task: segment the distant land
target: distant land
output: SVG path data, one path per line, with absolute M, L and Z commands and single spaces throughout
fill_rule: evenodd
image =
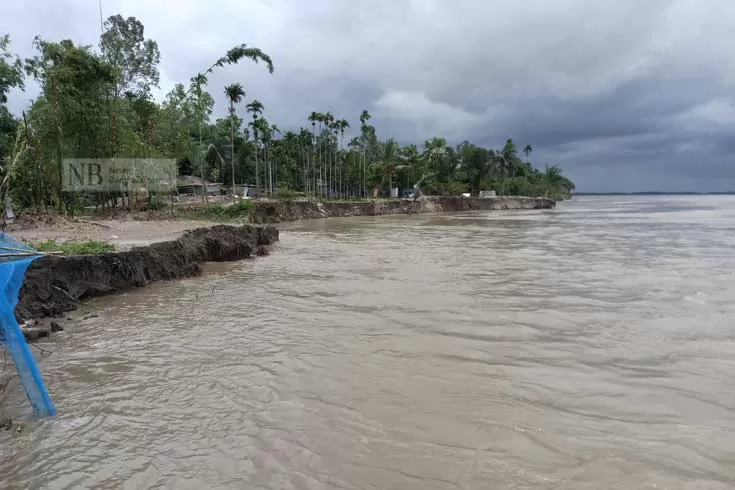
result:
M 652 191 L 646 192 L 579 192 L 575 191 L 572 196 L 616 196 L 620 195 L 624 196 L 635 195 L 735 195 L 735 191 L 725 192 L 656 192 Z

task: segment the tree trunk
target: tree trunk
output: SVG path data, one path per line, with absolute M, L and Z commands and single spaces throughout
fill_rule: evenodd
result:
M 230 108 L 231 114 L 231 167 L 232 185 L 232 189 L 233 201 L 235 196 L 235 173 L 234 150 L 234 104 L 231 100 Z
M 256 195 L 260 196 L 260 191 L 259 158 L 259 151 L 258 138 L 257 131 L 254 131 L 254 135 L 255 159 L 255 181 Z

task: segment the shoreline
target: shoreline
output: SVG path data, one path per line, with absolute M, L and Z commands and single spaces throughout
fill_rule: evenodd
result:
M 22 216 L 18 223 L 9 226 L 7 232 L 20 239 L 65 241 L 96 240 L 113 244 L 118 250 L 101 254 L 66 256 L 45 256 L 34 261 L 27 270 L 15 315 L 28 342 L 36 342 L 63 330 L 65 315 L 80 308 L 84 300 L 136 289 L 157 282 L 201 276 L 203 272 L 202 264 L 208 262 L 223 262 L 249 259 L 268 254 L 272 245 L 279 241 L 279 231 L 273 224 L 334 217 L 346 217 L 463 212 L 469 211 L 553 209 L 557 202 L 543 198 L 513 197 L 488 198 L 431 197 L 414 200 L 404 199 L 358 202 L 276 201 L 255 201 L 246 225 L 233 220 L 222 222 L 216 220 L 161 218 L 151 214 L 142 219 L 131 215 L 118 219 L 68 218 L 44 216 Z M 0 407 L 2 403 L 10 375 L 0 376 Z M 10 419 L 4 418 L 0 409 L 0 429 L 11 427 Z
M 54 329 L 55 322 L 46 320 L 62 318 L 65 313 L 77 309 L 83 300 L 147 286 L 151 283 L 198 276 L 202 274 L 201 263 L 235 261 L 267 255 L 271 248 L 279 239 L 279 232 L 275 227 L 247 225 L 236 226 L 220 224 L 188 230 L 176 240 L 162 241 L 128 250 L 100 254 L 69 256 L 46 256 L 36 260 L 28 267 L 15 312 L 18 323 L 31 323 L 31 331 L 40 332 L 40 337 L 44 337 Z
M 540 197 L 508 196 L 486 198 L 451 196 L 428 196 L 417 199 L 397 199 L 360 202 L 325 202 L 301 200 L 285 201 L 255 201 L 251 218 L 251 222 L 258 224 L 268 224 L 335 217 L 350 217 L 404 214 L 421 214 L 451 212 L 554 209 L 557 201 Z
M 77 309 L 83 300 L 145 286 L 149 283 L 201 275 L 201 263 L 241 260 L 267 254 L 271 245 L 278 241 L 279 233 L 273 224 L 325 218 L 483 211 L 553 209 L 557 203 L 551 199 L 511 196 L 490 198 L 436 197 L 355 202 L 281 201 L 253 201 L 248 224 L 228 223 L 205 220 L 148 219 L 98 220 L 81 219 L 65 221 L 55 225 L 41 222 L 39 227 L 7 231 L 21 239 L 44 240 L 97 240 L 112 243 L 119 250 L 101 254 L 69 256 L 48 256 L 34 261 L 28 269 L 15 313 L 20 324 L 26 323 L 28 340 L 35 340 L 63 328 L 55 321 L 66 313 Z

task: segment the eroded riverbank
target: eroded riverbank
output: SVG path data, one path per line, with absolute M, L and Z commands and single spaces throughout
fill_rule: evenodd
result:
M 145 286 L 153 282 L 201 275 L 201 263 L 241 260 L 268 253 L 268 247 L 279 240 L 279 232 L 273 226 L 240 226 L 216 225 L 211 227 L 189 230 L 176 240 L 159 242 L 125 251 L 102 254 L 64 257 L 48 256 L 37 260 L 28 268 L 16 312 L 19 321 L 59 316 L 76 308 L 81 300 Z
M 513 196 L 489 198 L 468 198 L 456 196 L 433 196 L 417 199 L 378 200 L 365 202 L 332 202 L 304 201 L 260 201 L 255 203 L 251 221 L 262 224 L 337 217 L 377 216 L 383 215 L 478 211 L 553 209 L 557 202 L 546 198 Z
M 278 231 L 271 226 L 234 226 L 218 224 L 202 228 L 203 221 L 189 220 L 72 220 L 18 231 L 17 236 L 22 239 L 41 240 L 98 240 L 113 244 L 120 251 L 108 254 L 61 257 L 45 257 L 34 262 L 28 269 L 16 313 L 19 322 L 57 317 L 74 309 L 85 299 L 140 287 L 156 281 L 176 279 L 200 275 L 202 262 L 238 260 L 265 253 L 268 246 L 278 240 Z M 529 210 L 554 208 L 556 203 L 551 199 L 527 197 L 466 198 L 446 196 L 411 199 L 380 200 L 357 202 L 280 201 L 255 201 L 248 220 L 262 225 L 324 218 L 459 212 L 486 210 Z M 39 328 L 51 330 L 51 324 Z

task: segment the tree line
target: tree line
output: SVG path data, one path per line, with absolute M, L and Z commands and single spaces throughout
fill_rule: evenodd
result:
M 575 187 L 558 166 L 545 166 L 542 171 L 528 161 L 533 148 L 529 144 L 521 149 L 510 139 L 499 149 L 484 148 L 465 141 L 453 146 L 439 136 L 418 145 L 401 145 L 395 138 L 379 139 L 368 110 L 362 111 L 354 128 L 348 120 L 327 111 L 305 114 L 303 127 L 283 131 L 268 119 L 264 105 L 246 92 L 244 81 L 236 81 L 218 90 L 228 98 L 228 114 L 218 118 L 213 116 L 214 100 L 208 78 L 215 70 L 244 61 L 262 64 L 269 73 L 275 72 L 272 59 L 260 49 L 243 44 L 237 45 L 185 83 L 177 84 L 160 103 L 153 99 L 152 89 L 159 86 L 160 53 L 156 42 L 145 37 L 144 26 L 137 18 L 115 15 L 106 19 L 98 47 L 82 46 L 70 40 L 50 41 L 38 36 L 34 39 L 35 55 L 24 60 L 12 54 L 9 35 L 0 37 L 0 160 L 3 174 L 2 189 L 23 206 L 65 206 L 69 201 L 62 188 L 62 158 L 174 158 L 178 163 L 179 175 L 193 175 L 229 186 L 254 185 L 266 195 L 281 196 L 300 194 L 330 199 L 368 197 L 387 193 L 390 188 L 419 189 L 425 194 L 455 195 L 493 189 L 500 195 L 548 196 L 557 199 L 567 198 Z M 41 92 L 18 119 L 7 109 L 8 93 L 13 88 L 23 89 L 29 80 L 37 81 Z

